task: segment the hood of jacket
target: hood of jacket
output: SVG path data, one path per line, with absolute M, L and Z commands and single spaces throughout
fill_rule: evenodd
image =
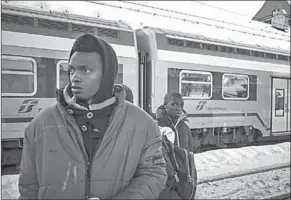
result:
M 103 73 L 102 78 L 98 92 L 94 95 L 93 99 L 92 104 L 98 104 L 107 100 L 113 96 L 113 89 L 114 83 L 118 70 L 118 62 L 116 54 L 111 45 L 104 40 L 98 37 L 89 34 L 85 34 L 76 39 L 75 43 L 74 43 L 70 53 L 69 61 L 74 52 L 81 51 L 82 45 L 87 47 L 86 48 L 85 52 L 94 52 L 99 53 L 101 57 L 103 62 Z M 85 106 L 89 104 L 87 101 L 78 100 L 78 103 Z M 72 96 L 71 88 L 70 83 L 67 90 L 69 95 Z M 91 44 L 93 40 L 94 45 Z M 90 37 L 90 39 L 87 38 Z M 81 47 L 80 46 L 81 43 Z

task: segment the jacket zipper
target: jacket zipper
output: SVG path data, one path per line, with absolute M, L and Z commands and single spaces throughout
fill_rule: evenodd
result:
M 90 198 L 90 183 L 91 179 L 90 181 L 91 177 L 91 162 L 88 162 L 86 165 L 85 180 L 85 198 L 86 200 Z
M 91 178 L 92 164 L 93 160 L 96 155 L 98 150 L 104 138 L 104 135 L 107 134 L 108 128 L 110 125 L 112 121 L 116 111 L 116 107 L 112 112 L 108 123 L 108 127 L 104 130 L 104 134 L 102 138 L 100 138 L 100 139 L 94 149 L 93 148 L 93 153 L 89 156 L 86 151 L 84 145 L 83 147 L 85 154 L 85 158 L 87 162 L 85 172 L 85 200 L 88 200 L 90 197 Z M 98 148 L 96 148 L 97 145 Z M 83 142 L 84 144 L 84 141 Z
M 98 149 L 99 149 L 99 146 L 100 146 L 103 139 L 103 138 L 104 137 L 100 138 L 97 144 L 93 150 L 92 154 L 90 156 L 86 156 L 87 160 L 88 161 L 86 165 L 85 178 L 85 199 L 88 200 L 90 197 L 91 178 L 92 164 L 94 158 L 96 154 Z M 97 146 L 98 148 L 96 148 Z

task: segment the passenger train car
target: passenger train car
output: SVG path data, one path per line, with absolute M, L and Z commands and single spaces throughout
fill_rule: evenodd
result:
M 185 33 L 160 28 L 146 27 L 135 30 L 123 22 L 93 18 L 56 12 L 49 12 L 16 6 L 2 5 L 1 19 L 2 23 L 1 87 L 2 95 L 2 111 L 1 115 L 2 131 L 2 165 L 18 164 L 21 158 L 22 140 L 25 127 L 42 109 L 56 102 L 55 97 L 55 89 L 63 87 L 68 83 L 67 72 L 68 55 L 75 38 L 85 33 L 90 33 L 101 37 L 111 44 L 118 57 L 118 73 L 115 83 L 124 83 L 132 89 L 134 98 L 134 103 L 154 117 L 157 107 L 162 104 L 164 95 L 170 91 L 176 91 L 182 93 L 185 103 L 185 107 L 195 143 L 193 150 L 197 150 L 201 146 L 210 144 L 219 146 L 229 143 L 247 143 L 255 140 L 259 137 L 290 135 L 290 51 L 274 47 L 254 46 L 205 37 L 192 33 Z
M 138 55 L 134 30 L 125 24 L 107 20 L 100 20 L 79 16 L 70 15 L 66 17 L 61 13 L 48 13 L 16 6 L 2 5 L 2 11 L 1 15 L 2 25 L 2 69 L 1 73 L 2 83 L 2 116 L 1 120 L 2 126 L 2 160 L 3 164 L 12 164 L 18 161 L 21 155 L 19 149 L 22 149 L 22 139 L 25 127 L 40 110 L 56 102 L 55 96 L 56 88 L 64 87 L 68 82 L 68 56 L 71 48 L 76 37 L 82 34 L 87 33 L 95 34 L 103 38 L 113 46 L 118 58 L 118 73 L 115 83 L 123 83 L 128 85 L 132 89 L 134 96 L 134 101 L 137 102 L 138 94 Z
M 188 113 L 189 124 L 192 130 L 196 148 L 205 145 L 213 145 L 224 146 L 229 143 L 237 143 L 243 145 L 260 137 L 290 135 L 290 51 L 286 50 L 254 45 L 253 46 L 209 38 L 198 35 L 186 33 L 180 33 L 169 30 L 149 27 L 145 27 L 137 31 L 138 48 L 149 53 L 149 57 L 146 68 L 149 70 L 147 80 L 150 84 L 143 87 L 150 87 L 147 102 L 147 111 L 151 113 L 163 102 L 163 94 L 167 91 L 180 92 L 184 99 L 185 109 Z

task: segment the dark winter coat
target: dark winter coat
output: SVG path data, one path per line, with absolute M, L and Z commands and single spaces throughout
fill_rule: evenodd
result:
M 150 116 L 141 109 L 126 101 L 125 100 L 125 91 L 119 91 L 114 94 L 116 100 L 114 104 L 114 109 L 109 121 L 109 125 L 105 132 L 104 136 L 96 153 L 91 163 L 89 163 L 81 132 L 74 117 L 70 114 L 66 108 L 59 103 L 41 111 L 32 121 L 26 129 L 24 136 L 24 144 L 19 183 L 20 199 L 85 199 L 87 191 L 89 197 L 94 196 L 103 199 L 156 199 L 161 191 L 165 188 L 165 183 L 167 178 L 164 159 L 162 155 L 161 146 L 161 136 L 156 124 Z
M 150 116 L 142 110 L 130 103 L 125 101 L 125 91 L 120 87 L 113 88 L 118 66 L 116 54 L 111 46 L 99 37 L 88 43 L 88 38 L 92 39 L 92 35 L 87 34 L 78 38 L 71 49 L 70 57 L 80 48 L 89 48 L 90 51 L 99 53 L 102 57 L 103 69 L 103 74 L 99 89 L 90 106 L 87 101 L 74 100 L 69 84 L 66 88 L 57 91 L 57 97 L 58 103 L 40 112 L 26 128 L 24 136 L 24 144 L 19 183 L 20 199 L 84 199 L 94 196 L 103 199 L 113 198 L 126 199 L 155 199 L 164 188 L 167 177 L 165 169 L 165 162 L 161 150 L 161 137 L 157 126 Z

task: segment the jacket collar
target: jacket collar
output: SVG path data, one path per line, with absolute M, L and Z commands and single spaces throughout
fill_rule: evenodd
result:
M 164 106 L 165 105 L 160 105 L 162 106 L 159 106 L 156 112 L 156 118 L 159 119 L 164 117 L 168 117 L 170 118 L 166 112 L 166 110 Z M 187 117 L 187 112 L 184 110 L 183 109 L 184 113 L 178 118 L 176 125 L 177 124 L 182 121 L 189 121 Z
M 117 102 L 118 100 L 118 104 L 123 104 L 125 99 L 125 93 L 124 89 L 120 86 L 116 85 L 115 87 L 114 85 L 114 96 L 98 104 L 90 104 L 88 107 L 90 108 L 87 108 L 81 105 L 76 102 L 76 98 L 74 96 L 72 97 L 68 94 L 67 89 L 68 86 L 65 87 L 63 91 L 63 93 L 64 101 L 69 105 L 77 109 L 84 110 L 99 110 L 106 107 L 111 105 Z

